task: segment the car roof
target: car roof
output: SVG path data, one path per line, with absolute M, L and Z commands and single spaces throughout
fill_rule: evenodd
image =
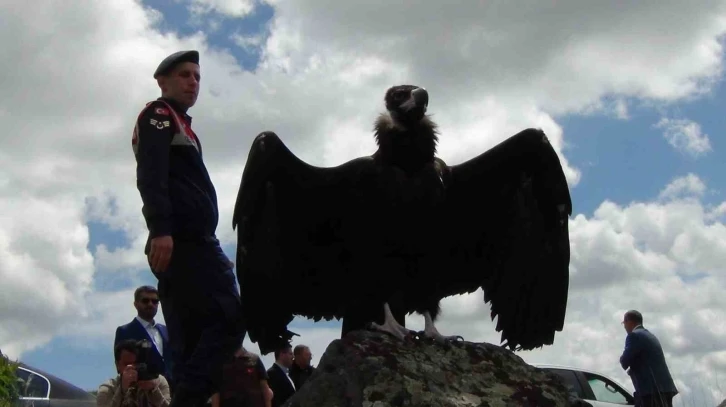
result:
M 50 382 L 50 398 L 53 399 L 89 400 L 95 400 L 94 395 L 56 376 L 34 367 L 18 361 L 18 366 L 44 377 Z
M 530 365 L 539 368 L 559 369 L 566 370 L 577 371 L 585 373 L 588 373 L 601 376 L 610 380 L 627 390 L 620 382 L 602 373 L 586 369 L 569 366 L 552 364 L 548 364 L 530 363 Z

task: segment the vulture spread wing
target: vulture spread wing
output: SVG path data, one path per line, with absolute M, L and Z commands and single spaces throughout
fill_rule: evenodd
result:
M 358 258 L 369 249 L 365 240 L 376 228 L 375 205 L 377 172 L 371 158 L 359 158 L 333 168 L 315 167 L 307 164 L 294 155 L 274 133 L 268 132 L 260 135 L 254 140 L 242 177 L 234 211 L 233 225 L 237 230 L 238 241 L 236 260 L 237 274 L 240 285 L 245 329 L 251 340 L 259 344 L 263 355 L 269 352 L 284 341 L 288 341 L 295 334 L 287 330 L 287 324 L 298 314 L 315 320 L 341 318 L 346 297 L 345 287 L 350 285 L 351 259 Z
M 568 229 L 568 217 L 573 209 L 566 180 L 559 159 L 544 133 L 540 130 L 528 129 L 508 139 L 482 154 L 462 164 L 446 167 L 443 175 L 447 198 L 440 214 L 443 233 L 436 292 L 439 297 L 473 292 L 483 287 L 485 301 L 491 303 L 492 319 L 497 315 L 497 331 L 502 332 L 502 339 L 510 348 L 530 349 L 553 343 L 555 331 L 562 331 L 568 294 L 570 251 Z

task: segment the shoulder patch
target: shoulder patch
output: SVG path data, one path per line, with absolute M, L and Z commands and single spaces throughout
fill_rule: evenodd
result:
M 170 113 L 168 109 L 163 107 L 156 107 L 155 110 L 155 114 L 168 116 Z
M 160 130 L 170 126 L 170 121 L 166 120 L 166 121 L 157 120 L 153 118 L 151 118 L 149 123 L 153 126 Z

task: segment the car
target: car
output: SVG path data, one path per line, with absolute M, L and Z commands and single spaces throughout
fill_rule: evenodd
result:
M 554 373 L 562 378 L 564 383 L 571 393 L 595 407 L 611 407 L 619 405 L 635 405 L 635 398 L 631 393 L 613 379 L 602 374 L 583 369 L 579 369 L 565 366 L 542 364 L 532 364 L 534 367 Z
M 55 376 L 43 371 L 20 362 L 16 368 L 17 386 L 20 396 L 16 406 L 21 407 L 31 406 L 36 407 L 89 407 L 96 406 L 96 397 L 90 393 Z

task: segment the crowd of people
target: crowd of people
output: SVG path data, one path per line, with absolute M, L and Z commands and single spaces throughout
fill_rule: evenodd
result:
M 174 384 L 171 366 L 169 335 L 165 325 L 155 322 L 159 303 L 158 290 L 150 286 L 141 286 L 134 292 L 134 306 L 138 313 L 130 322 L 117 328 L 114 340 L 114 358 L 118 375 L 99 386 L 97 397 L 97 407 L 168 407 L 171 402 Z M 302 387 L 315 370 L 311 363 L 312 355 L 308 346 L 302 344 L 297 346 L 285 345 L 274 352 L 275 361 L 268 370 L 259 356 L 247 350 L 240 344 L 232 356 L 223 362 L 220 374 L 219 387 L 207 401 L 207 405 L 213 407 L 279 407 Z M 625 313 L 622 324 L 627 333 L 625 347 L 620 360 L 621 365 L 631 377 L 635 388 L 636 406 L 672 406 L 672 399 L 678 392 L 669 371 L 660 343 L 652 333 L 643 327 L 643 315 L 634 309 Z
M 135 289 L 134 304 L 138 314 L 130 322 L 117 328 L 114 340 L 114 358 L 117 375 L 99 386 L 97 396 L 97 407 L 165 407 L 170 405 L 175 385 L 171 365 L 169 336 L 165 325 L 155 322 L 159 301 L 157 288 L 144 286 Z M 315 370 L 311 363 L 312 355 L 308 346 L 300 344 L 296 346 L 286 345 L 274 352 L 275 363 L 267 370 L 259 356 L 247 350 L 241 344 L 234 353 L 223 362 L 219 377 L 219 386 L 206 402 L 209 407 L 279 407 L 302 387 Z

